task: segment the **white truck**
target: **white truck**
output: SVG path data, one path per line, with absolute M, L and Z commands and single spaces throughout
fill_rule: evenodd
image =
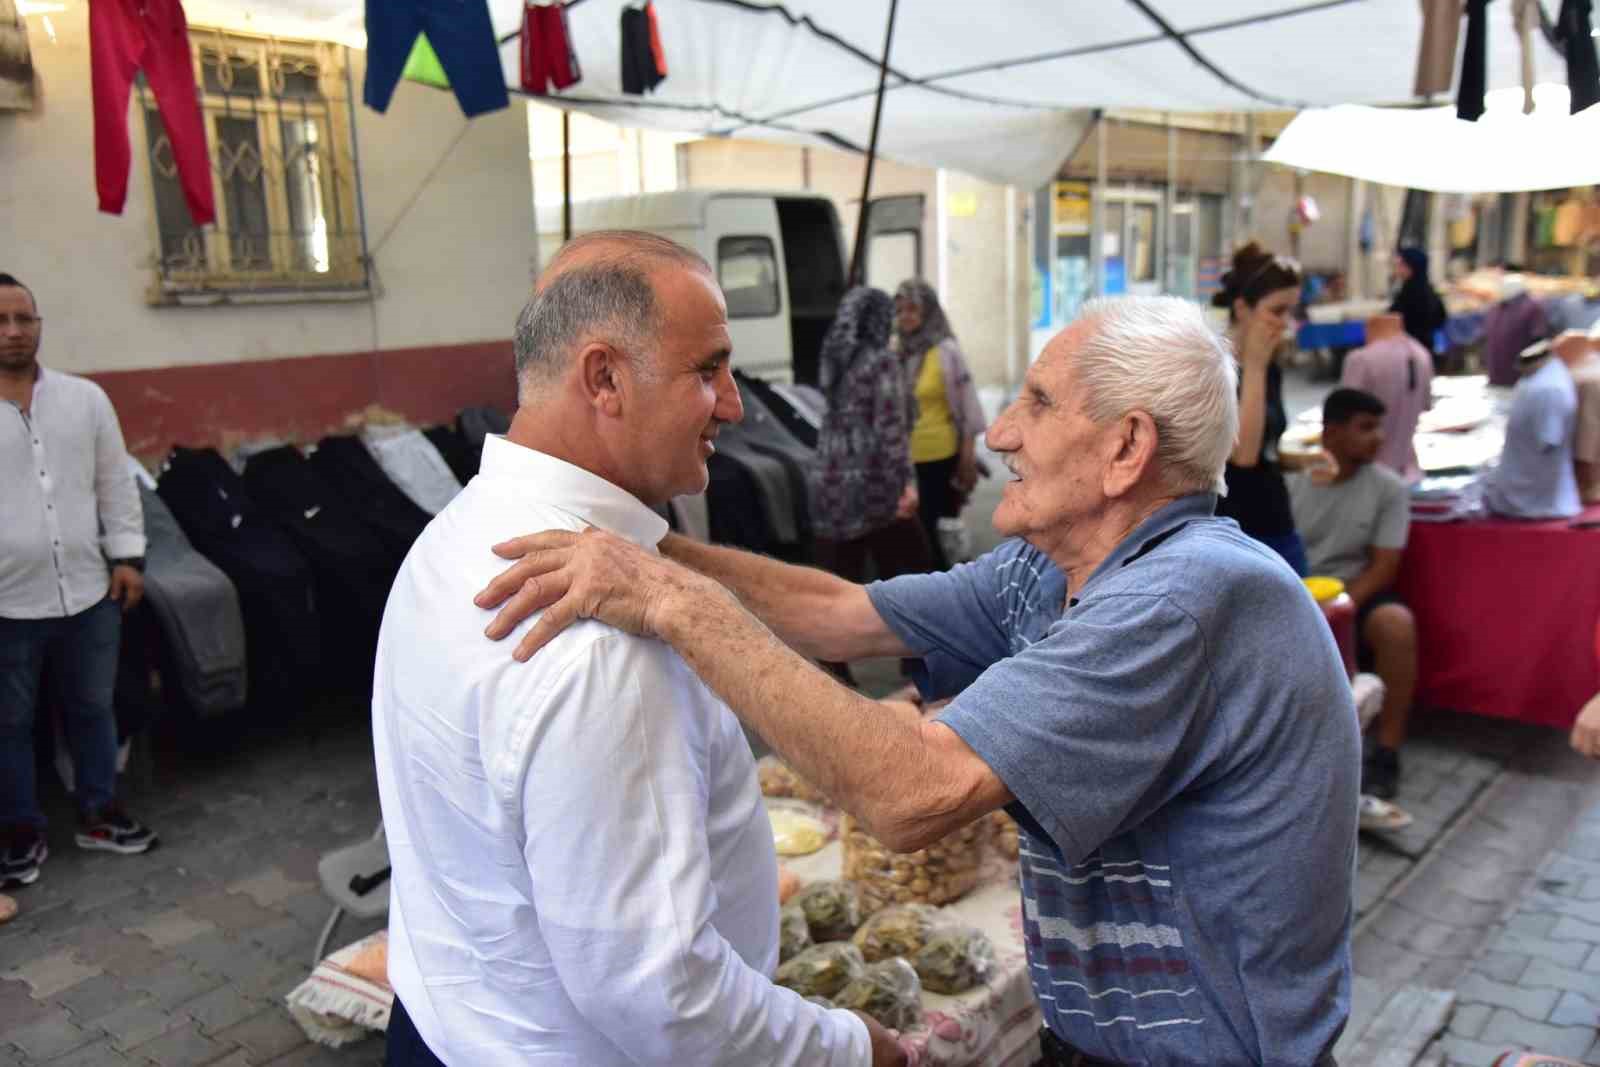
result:
M 573 202 L 573 234 L 606 229 L 635 229 L 662 235 L 700 253 L 713 267 L 727 299 L 736 366 L 755 377 L 815 384 L 818 350 L 846 287 L 848 251 L 834 203 L 826 197 L 793 191 L 689 190 Z M 921 274 L 923 196 L 915 195 L 875 199 L 868 214 L 866 282 L 891 291 L 901 280 Z M 562 243 L 561 207 L 546 205 L 538 209 L 539 263 L 546 263 Z

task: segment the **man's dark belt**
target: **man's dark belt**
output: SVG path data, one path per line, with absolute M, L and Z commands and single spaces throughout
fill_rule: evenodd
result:
M 1040 1042 L 1043 1067 L 1119 1067 L 1111 1061 L 1095 1058 L 1081 1052 L 1065 1042 L 1051 1032 L 1048 1027 L 1042 1027 L 1040 1033 Z

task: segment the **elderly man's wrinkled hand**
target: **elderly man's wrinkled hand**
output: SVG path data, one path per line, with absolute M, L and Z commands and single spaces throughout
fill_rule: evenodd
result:
M 567 561 L 580 539 L 581 533 L 562 530 L 553 530 L 519 537 L 494 545 L 491 550 L 498 556 L 515 562 L 490 582 L 474 599 L 475 605 L 487 609 L 507 605 L 494 622 L 510 617 L 512 627 L 548 603 L 533 607 L 522 606 L 533 602 L 533 597 L 526 595 L 529 580 L 557 568 Z
M 497 555 L 519 560 L 474 598 L 480 608 L 501 608 L 484 632 L 492 639 L 501 640 L 535 612 L 545 612 L 512 652 L 515 658 L 524 662 L 567 627 L 580 619 L 595 619 L 634 635 L 661 636 L 659 625 L 664 616 L 663 605 L 671 595 L 687 588 L 698 576 L 611 533 L 592 528 L 579 535 L 557 530 L 521 538 L 493 547 Z

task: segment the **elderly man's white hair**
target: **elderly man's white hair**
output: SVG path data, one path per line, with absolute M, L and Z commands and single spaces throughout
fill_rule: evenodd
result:
M 1175 492 L 1211 491 L 1225 494 L 1224 467 L 1238 433 L 1238 372 L 1229 342 L 1212 326 L 1199 306 L 1176 296 L 1099 298 L 1085 303 L 1078 320 L 1086 325 L 1086 336 L 1073 356 L 1076 382 L 1083 391 L 1085 411 L 1098 423 L 1113 421 L 1134 410 L 1145 410 L 1155 422 L 1158 444 L 1156 462 L 1165 485 Z

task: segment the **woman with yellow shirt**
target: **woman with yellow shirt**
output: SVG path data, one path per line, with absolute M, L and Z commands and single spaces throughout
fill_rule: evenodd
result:
M 950 567 L 939 538 L 939 519 L 958 517 L 978 478 L 976 439 L 986 428 L 983 412 L 967 365 L 933 288 L 918 278 L 902 282 L 895 295 L 896 343 L 919 411 L 911 434 L 911 456 L 917 475 L 920 515 L 940 570 Z

